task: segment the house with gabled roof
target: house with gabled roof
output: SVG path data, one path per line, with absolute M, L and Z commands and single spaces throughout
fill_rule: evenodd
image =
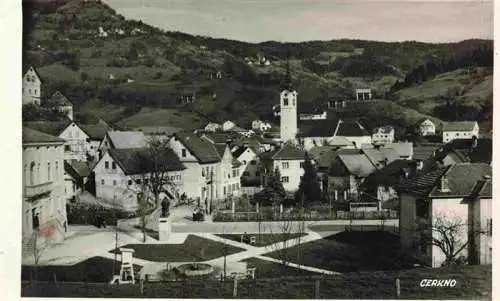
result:
M 67 121 L 61 122 L 52 122 L 42 121 L 28 122 L 24 123 L 25 126 L 52 135 L 56 136 L 64 140 L 64 160 L 70 160 L 87 161 L 89 152 L 90 150 L 89 137 L 85 131 L 76 123 L 68 119 Z
M 61 93 L 60 91 L 56 91 L 47 101 L 48 102 L 44 105 L 47 107 L 51 107 L 56 109 L 60 112 L 66 114 L 67 117 L 71 120 L 73 120 L 73 105 L 66 96 Z
M 227 144 L 223 143 L 214 143 L 209 139 L 205 137 L 190 133 L 176 133 L 168 142 L 168 146 L 175 152 L 186 167 L 186 169 L 183 173 L 184 191 L 187 197 L 195 199 L 210 212 L 219 201 L 234 195 L 238 195 L 240 192 L 239 162 L 235 161 Z
M 60 242 L 64 239 L 68 228 L 66 210 L 66 202 L 64 196 L 63 162 L 64 158 L 64 140 L 55 136 L 25 127 L 22 128 L 22 228 L 23 253 L 26 245 L 28 250 L 33 247 L 31 239 L 34 233 L 40 233 L 39 239 L 47 244 Z M 31 259 L 33 254 L 27 254 Z M 27 259 L 23 255 L 23 260 Z
M 42 91 L 41 93 L 42 85 L 42 81 L 41 77 L 35 67 L 30 65 L 23 66 L 22 89 L 22 105 L 30 104 L 41 105 L 41 99 Z
M 95 182 L 95 187 L 96 197 L 110 204 L 126 210 L 135 210 L 138 208 L 137 195 L 141 190 L 142 181 L 147 181 L 151 174 L 156 171 L 152 169 L 156 164 L 146 164 L 138 158 L 147 158 L 148 151 L 147 148 L 133 148 L 129 149 L 119 148 L 110 148 L 102 157 L 93 168 L 92 171 Z M 163 155 L 155 159 L 160 160 L 164 160 L 167 170 L 167 175 L 171 184 L 164 188 L 168 191 L 165 196 L 172 202 L 179 199 L 183 190 L 183 182 L 182 173 L 186 168 L 172 149 L 165 149 Z
M 253 147 L 246 145 L 236 147 L 232 152 L 233 157 L 241 163 L 240 169 L 241 179 L 241 185 L 244 187 L 257 187 L 261 186 L 263 182 L 263 178 L 265 174 L 265 169 L 264 165 L 261 161 L 257 151 L 252 148 Z
M 393 126 L 388 125 L 384 126 L 378 127 L 373 130 L 372 139 L 372 143 L 374 144 L 378 144 L 385 145 L 385 144 L 394 142 L 395 131 Z
M 303 167 L 305 156 L 305 151 L 292 144 L 286 144 L 272 156 L 273 166 L 273 170 L 278 169 L 280 172 L 281 177 L 281 181 L 285 190 L 289 192 L 295 192 L 299 187 L 300 179 L 304 173 Z
M 435 168 L 413 179 L 403 182 L 398 188 L 400 196 L 400 238 L 402 246 L 409 253 L 430 266 L 439 267 L 445 260 L 444 254 L 436 245 L 431 243 L 432 239 L 442 240 L 433 228 L 443 222 L 453 225 L 457 230 L 454 239 L 460 243 L 455 248 L 464 247 L 458 254 L 465 257 L 472 263 L 486 264 L 491 263 L 491 232 L 492 210 L 492 188 L 491 181 L 492 169 L 491 165 L 482 163 L 465 163 Z M 485 231 L 476 231 L 480 229 Z
M 452 141 L 456 139 L 471 139 L 475 138 L 475 139 L 479 138 L 479 124 L 475 121 L 462 121 L 458 122 L 448 122 L 443 125 L 442 134 L 442 142 L 447 143 Z
M 423 118 L 419 120 L 418 120 L 416 124 L 417 132 L 422 136 L 431 136 L 436 135 L 436 125 L 434 122 L 427 118 Z
M 125 149 L 142 148 L 147 147 L 148 141 L 146 137 L 143 132 L 137 131 L 110 131 L 106 133 L 106 134 L 99 147 L 99 153 L 102 155 L 107 152 L 107 150 L 111 148 L 116 149 Z

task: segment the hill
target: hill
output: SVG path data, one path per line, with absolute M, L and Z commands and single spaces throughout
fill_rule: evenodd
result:
M 103 118 L 111 122 L 147 126 L 183 126 L 176 119 L 162 117 L 189 112 L 195 124 L 208 120 L 219 121 L 230 119 L 243 126 L 248 126 L 251 120 L 257 118 L 270 119 L 272 105 L 278 103 L 278 95 L 285 71 L 286 59 L 290 62 L 292 77 L 299 95 L 299 111 L 323 105 L 330 98 L 352 97 L 354 88 L 370 86 L 377 98 L 384 98 L 390 91 L 402 111 L 408 106 L 426 114 L 437 114 L 428 106 L 417 106 L 411 101 L 418 92 L 398 91 L 412 87 L 397 85 L 429 61 L 444 60 L 455 55 L 458 48 L 461 52 L 492 42 L 473 40 L 450 44 L 431 44 L 415 42 L 393 43 L 353 40 L 312 41 L 300 43 L 283 43 L 275 42 L 251 43 L 197 36 L 162 30 L 135 20 L 128 20 L 101 1 L 69 0 L 23 3 L 25 22 L 25 46 L 24 63 L 35 64 L 44 80 L 43 97 L 48 97 L 58 89 L 66 94 L 75 104 L 76 118 L 83 119 Z M 477 87 L 468 86 L 463 95 L 470 101 L 487 90 L 489 79 L 486 75 L 484 85 L 477 81 Z M 148 118 L 143 108 L 161 108 L 160 118 Z M 194 96 L 196 100 L 187 104 L 186 99 Z M 475 66 L 481 62 L 470 62 Z

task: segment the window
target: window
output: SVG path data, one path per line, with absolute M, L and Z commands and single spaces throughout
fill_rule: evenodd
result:
M 31 89 L 28 89 L 29 94 L 32 94 Z
M 34 93 L 35 94 L 37 94 L 37 90 L 35 88 Z
M 139 179 L 137 179 L 135 180 L 136 184 L 141 184 L 141 180 Z
M 49 182 L 51 179 L 51 165 L 49 161 L 47 164 L 47 176 Z
M 132 185 L 133 181 L 132 180 L 128 180 L 128 184 L 129 186 Z
M 288 183 L 289 181 L 289 177 L 285 176 L 283 177 L 281 177 L 281 182 L 284 183 Z
M 223 195 L 226 195 L 226 188 L 224 185 L 223 190 Z
M 232 175 L 233 177 L 237 177 L 238 175 L 238 170 L 237 169 L 233 169 Z
M 105 185 L 105 180 L 103 179 L 101 179 L 101 185 Z
M 459 133 L 456 133 L 457 138 L 459 135 Z
M 282 168 L 284 169 L 288 169 L 289 167 L 289 162 L 282 162 Z
M 57 179 L 58 179 L 59 164 L 57 160 L 55 163 L 55 173 L 54 178 Z
M 113 186 L 116 186 L 117 183 L 116 180 L 113 180 Z
M 260 172 L 258 171 L 256 171 L 255 174 L 255 176 L 260 176 Z
M 34 180 L 35 174 L 34 176 L 35 170 L 35 163 L 33 162 L 31 162 L 30 167 L 30 175 L 29 182 L 31 186 L 34 185 L 35 179 Z
M 492 236 L 492 220 L 491 218 L 487 220 L 487 234 L 490 236 Z
M 249 176 L 249 172 L 246 172 L 246 170 L 243 174 L 243 176 Z
M 112 162 L 112 169 L 116 169 L 116 163 L 114 162 Z
M 288 104 L 288 98 L 284 97 L 286 98 L 283 98 L 284 106 L 287 106 Z
M 105 169 L 109 169 L 109 162 L 107 161 L 105 161 Z
M 242 161 L 243 165 L 246 165 L 247 161 L 245 160 Z
M 37 208 L 33 208 L 32 211 L 32 225 L 33 229 L 38 229 L 39 227 L 39 210 L 38 212 Z
M 186 149 L 182 149 L 182 157 L 186 157 L 187 156 L 186 153 Z
M 304 168 L 304 162 L 300 162 L 300 168 Z
M 69 152 L 71 150 L 69 145 L 65 145 L 64 147 L 64 151 Z
M 202 176 L 205 177 L 206 177 L 206 169 L 204 168 L 202 168 Z

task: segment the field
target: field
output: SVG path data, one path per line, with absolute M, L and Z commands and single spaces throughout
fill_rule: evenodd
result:
M 202 127 L 206 125 L 204 119 L 196 114 L 191 112 L 184 112 L 174 109 L 161 109 L 143 108 L 138 114 L 124 119 L 118 122 L 119 125 L 129 127 L 154 126 L 169 126 L 189 130 Z
M 396 299 L 395 281 L 400 278 L 401 288 L 400 299 L 435 299 L 448 300 L 479 299 L 492 300 L 492 270 L 491 266 L 461 266 L 453 268 L 425 269 L 415 269 L 396 271 L 384 271 L 348 274 L 331 277 L 290 277 L 270 279 L 244 280 L 238 283 L 237 297 L 244 299 L 263 299 L 267 298 L 286 299 L 311 299 L 315 298 L 332 299 Z M 105 284 L 87 283 L 58 283 L 42 282 L 35 284 L 23 282 L 21 296 L 26 297 L 79 297 L 84 296 L 88 298 L 96 297 L 103 298 L 109 297 L 184 298 L 231 298 L 233 291 L 233 282 L 187 281 L 185 282 L 172 282 L 168 285 L 162 284 L 146 284 L 142 295 L 138 285 L 131 285 L 113 286 Z M 420 282 L 424 279 L 453 279 L 457 281 L 456 287 L 420 287 Z M 319 296 L 315 296 L 315 280 L 320 280 Z

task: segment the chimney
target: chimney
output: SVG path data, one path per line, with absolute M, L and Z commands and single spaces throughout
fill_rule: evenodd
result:
M 441 179 L 441 184 L 440 191 L 443 192 L 450 192 L 450 189 L 448 180 L 446 176 L 447 175 L 443 175 Z

